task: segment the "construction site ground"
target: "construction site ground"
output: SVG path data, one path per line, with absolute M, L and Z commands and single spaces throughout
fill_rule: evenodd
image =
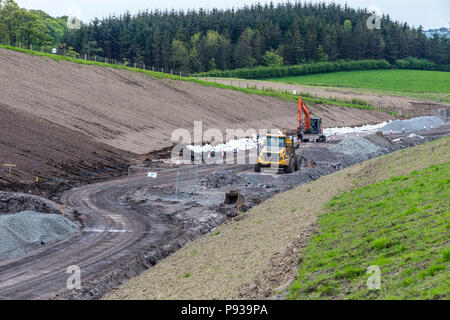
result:
M 245 284 L 252 285 L 252 280 L 270 260 L 270 256 L 283 253 L 288 240 L 298 235 L 305 240 L 313 230 L 317 209 L 304 215 L 303 201 L 290 201 L 278 207 L 266 201 L 256 209 L 251 208 L 280 193 L 370 158 L 448 135 L 450 128 L 447 126 L 422 132 L 421 136 L 393 135 L 388 137 L 372 136 L 369 143 L 375 149 L 359 154 L 333 152 L 339 141 L 321 145 L 311 145 L 301 150 L 305 166 L 297 173 L 290 175 L 272 173 L 260 175 L 254 173 L 250 165 L 231 165 L 200 166 L 199 171 L 198 195 L 193 195 L 194 175 L 180 176 L 180 197 L 174 196 L 176 169 L 161 170 L 157 179 L 150 181 L 150 188 L 146 177 L 141 174 L 78 187 L 63 193 L 60 201 L 68 207 L 75 209 L 84 228 L 83 232 L 61 243 L 57 243 L 12 260 L 0 262 L 0 274 L 4 280 L 0 285 L 0 298 L 20 298 L 97 299 L 148 269 L 154 281 L 138 295 L 131 294 L 128 290 L 138 283 L 148 284 L 148 280 L 133 280 L 122 289 L 109 297 L 122 298 L 202 298 L 245 297 Z M 81 290 L 67 291 L 65 287 L 67 278 L 66 268 L 70 265 L 78 265 L 83 271 L 83 285 Z M 244 213 L 238 213 L 234 207 L 223 204 L 225 193 L 232 189 L 237 190 L 246 198 Z M 439 157 L 448 153 L 448 139 L 434 147 Z M 235 242 L 230 242 L 222 234 L 236 231 Z M 290 225 L 297 233 L 276 228 Z M 199 291 L 187 289 L 198 281 Z M 188 244 L 181 255 L 170 256 Z M 257 286 L 267 295 L 270 287 Z M 291 280 L 291 272 L 285 276 L 276 278 Z M 216 276 L 221 279 L 217 284 L 210 278 Z M 208 252 L 211 240 L 214 250 Z M 239 283 L 244 286 L 238 290 L 235 286 Z M 241 247 L 245 252 L 236 249 L 242 241 Z M 186 254 L 193 257 L 185 261 Z M 295 220 L 285 221 L 289 216 Z M 230 268 L 237 268 L 231 274 Z M 206 278 L 196 277 L 207 274 Z M 221 278 L 230 274 L 231 278 Z M 256 293 L 254 288 L 248 292 Z M 259 267 L 254 264 L 258 259 Z M 208 285 L 208 290 L 201 285 Z
M 273 289 L 289 282 L 298 257 L 287 253 L 296 242 L 301 247 L 315 228 L 316 215 L 320 210 L 321 199 L 350 187 L 353 181 L 368 181 L 396 173 L 386 169 L 379 159 L 348 169 L 348 176 L 341 172 L 323 185 L 321 177 L 366 160 L 449 135 L 449 125 L 424 131 L 365 138 L 353 136 L 355 144 L 341 144 L 340 138 L 323 145 L 305 145 L 300 151 L 304 160 L 301 170 L 291 175 L 271 173 L 260 175 L 254 173 L 251 165 L 199 165 L 196 185 L 195 167 L 188 167 L 179 177 L 180 195 L 174 195 L 177 170 L 161 160 L 169 158 L 173 143 L 169 140 L 173 130 L 179 128 L 192 131 L 194 121 L 203 121 L 203 129 L 272 128 L 291 130 L 297 127 L 296 106 L 291 102 L 269 97 L 204 86 L 191 82 L 153 78 L 141 73 L 53 60 L 0 49 L 0 84 L 2 88 L 0 107 L 0 196 L 9 203 L 0 214 L 24 211 L 52 214 L 63 212 L 82 229 L 61 241 L 46 244 L 33 251 L 0 261 L 0 299 L 98 299 L 124 284 L 107 298 L 230 298 L 271 296 Z M 321 116 L 327 127 L 375 124 L 395 118 L 384 111 L 317 105 L 311 107 L 312 115 Z M 448 155 L 448 139 L 407 152 L 430 152 L 430 160 L 420 164 L 413 158 L 410 167 L 430 165 Z M 82 290 L 66 291 L 67 266 L 78 265 L 83 274 Z M 310 199 L 319 198 L 308 213 L 294 190 L 278 196 L 278 194 L 318 179 L 309 187 L 304 186 Z M 240 213 L 233 205 L 224 204 L 225 193 L 233 189 L 239 191 L 246 199 Z M 150 163 L 159 176 L 149 181 L 145 173 L 150 167 L 142 168 L 129 177 L 125 176 L 128 166 Z M 35 194 L 54 201 L 50 204 L 34 198 L 29 194 Z M 287 205 L 276 201 L 284 196 L 292 200 Z M 443 105 L 431 103 L 425 107 L 428 111 Z M 128 281 L 149 269 L 139 280 Z M 329 189 L 324 196 L 319 194 L 319 188 Z M 274 258 L 288 259 L 288 264 Z M 396 162 L 403 156 L 392 156 Z M 4 191 L 19 191 L 19 195 Z M 279 229 L 288 224 L 288 229 Z
M 322 212 L 324 204 L 337 195 L 350 190 L 440 163 L 447 163 L 450 151 L 449 139 L 445 138 L 431 143 L 400 151 L 365 162 L 337 172 L 273 197 L 234 220 L 220 226 L 213 232 L 194 241 L 141 275 L 108 295 L 108 299 L 258 299 L 281 297 L 296 276 L 296 268 L 303 258 L 302 252 L 311 234 L 318 231 L 316 224 L 318 215 Z
M 52 190 L 56 180 L 59 189 L 62 182 L 90 181 L 124 172 L 124 165 L 141 163 L 150 152 L 172 147 L 171 135 L 174 130 L 180 128 L 192 131 L 195 121 L 202 121 L 204 130 L 215 127 L 225 133 L 225 129 L 274 128 L 282 130 L 296 128 L 295 104 L 275 98 L 204 86 L 192 82 L 153 78 L 142 73 L 96 66 L 88 66 L 65 61 L 59 61 L 4 49 L 0 49 L 0 79 L 1 95 L 0 108 L 1 112 L 0 123 L 0 164 L 14 164 L 18 166 L 10 175 L 0 174 L 0 187 L 5 190 Z M 320 105 L 310 108 L 313 114 L 322 117 L 328 127 L 374 124 L 394 118 L 385 112 Z M 41 185 L 36 189 L 37 176 Z

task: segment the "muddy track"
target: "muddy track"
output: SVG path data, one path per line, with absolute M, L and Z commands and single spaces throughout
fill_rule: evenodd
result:
M 169 222 L 156 212 L 142 212 L 134 210 L 121 200 L 121 196 L 131 189 L 145 186 L 147 182 L 144 176 L 125 177 L 72 189 L 62 194 L 61 201 L 77 210 L 84 216 L 84 232 L 70 239 L 39 250 L 22 257 L 0 263 L 0 299 L 41 299 L 50 298 L 73 299 L 98 299 L 116 287 L 142 272 L 177 250 L 196 236 L 186 233 L 181 226 Z M 66 272 L 67 267 L 74 265 L 81 267 L 83 290 L 66 292 L 66 283 L 69 276 Z M 204 166 L 199 168 L 199 177 L 205 176 L 216 170 L 229 169 L 244 171 L 249 169 L 248 165 L 223 165 L 219 166 Z M 158 179 L 152 181 L 152 185 L 172 184 L 176 175 L 176 170 L 167 170 L 160 173 Z M 423 136 L 435 137 L 448 135 L 450 128 L 446 126 L 441 128 L 419 133 Z M 391 139 L 409 135 L 407 134 L 398 134 L 390 136 Z M 190 177 L 184 181 L 190 181 Z
M 158 248 L 178 239 L 181 235 L 178 226 L 168 224 L 155 215 L 148 214 L 144 216 L 137 213 L 118 201 L 121 195 L 131 188 L 141 187 L 147 183 L 145 177 L 137 177 L 117 179 L 73 189 L 63 194 L 61 198 L 62 202 L 76 209 L 87 218 L 84 222 L 85 230 L 114 230 L 105 232 L 89 231 L 83 233 L 68 240 L 29 254 L 20 258 L 0 263 L 0 299 L 33 299 L 54 298 L 58 292 L 66 297 L 74 297 L 64 295 L 67 279 L 70 275 L 65 272 L 69 266 L 76 265 L 81 268 L 83 285 L 89 286 L 90 282 L 97 283 L 99 275 L 119 265 L 124 265 L 146 248 Z M 162 172 L 152 184 L 161 184 L 172 182 L 175 176 L 175 171 Z M 206 175 L 221 167 L 215 166 L 209 166 L 199 169 L 199 176 Z M 97 294 L 91 292 L 79 298 L 98 298 L 107 293 L 100 290 Z M 121 283 L 124 279 L 111 281 L 115 283 Z M 112 289 L 107 285 L 103 290 Z M 167 252 L 159 258 L 171 253 Z

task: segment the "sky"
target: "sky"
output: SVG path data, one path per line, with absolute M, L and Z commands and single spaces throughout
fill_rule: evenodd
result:
M 259 2 L 264 3 L 269 1 L 263 0 L 259 1 L 255 0 L 144 0 L 129 0 L 125 1 L 121 0 L 47 0 L 15 0 L 20 6 L 29 9 L 40 9 L 54 16 L 70 15 L 69 12 L 79 12 L 82 22 L 87 22 L 96 17 L 100 18 L 109 16 L 111 14 L 120 14 L 129 11 L 132 13 L 136 13 L 141 10 L 150 9 L 169 9 L 182 10 L 203 8 L 207 9 L 216 8 L 236 8 Z M 450 27 L 450 0 L 332 0 L 334 1 L 326 0 L 325 2 L 332 2 L 344 4 L 347 3 L 350 7 L 371 8 L 375 6 L 384 14 L 389 14 L 392 19 L 402 22 L 406 22 L 411 26 L 417 27 L 421 25 L 426 29 L 445 27 Z M 272 0 L 274 4 L 286 2 L 285 0 Z M 323 2 L 322 0 L 308 0 L 308 2 Z

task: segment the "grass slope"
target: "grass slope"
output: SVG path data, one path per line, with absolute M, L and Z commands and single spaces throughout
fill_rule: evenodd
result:
M 254 94 L 272 97 L 292 101 L 297 101 L 297 96 L 271 90 L 264 90 L 266 91 L 248 88 L 239 88 L 232 86 L 206 81 L 191 77 L 186 77 L 136 68 L 128 67 L 124 65 L 99 62 L 80 59 L 72 57 L 46 53 L 19 48 L 11 46 L 0 45 L 0 48 L 21 52 L 33 55 L 52 59 L 56 61 L 68 61 L 80 64 L 114 68 L 117 69 L 122 69 L 137 72 L 141 72 L 155 78 L 166 78 L 174 80 L 189 81 L 205 86 L 237 91 L 249 94 Z M 314 97 L 304 97 L 305 101 L 312 104 L 326 104 L 343 107 L 373 110 L 380 110 L 371 106 L 370 103 L 356 99 L 351 101 L 347 101 L 336 99 L 327 99 Z M 387 111 L 386 112 L 392 115 L 397 115 Z
M 448 236 L 450 225 L 450 163 L 434 165 L 424 170 L 414 171 L 410 174 L 389 179 L 385 181 L 348 192 L 335 198 L 327 204 L 327 212 L 320 216 L 319 224 L 321 228 L 320 234 L 313 236 L 305 251 L 303 262 L 300 266 L 298 279 L 291 288 L 291 299 L 329 298 L 334 299 L 431 299 L 447 298 L 450 291 L 449 271 L 450 251 Z M 372 265 L 379 266 L 381 270 L 381 290 L 369 290 L 365 284 L 368 277 L 365 270 Z
M 450 72 L 414 70 L 372 70 L 368 71 L 358 71 L 340 72 L 310 75 L 295 77 L 291 77 L 267 79 L 267 81 L 317 86 L 352 88 L 353 89 L 361 89 L 396 95 L 431 99 L 441 101 L 450 102 Z
M 400 151 L 362 163 L 321 178 L 313 182 L 277 195 L 245 213 L 237 220 L 221 225 L 213 232 L 195 240 L 142 274 L 108 295 L 107 299 L 261 299 L 283 291 L 297 277 L 294 268 L 298 267 L 298 259 L 308 259 L 302 251 L 315 227 L 319 213 L 323 211 L 324 205 L 334 197 L 345 192 L 397 176 L 409 174 L 414 170 L 420 170 L 434 164 L 447 163 L 450 155 L 450 138 L 445 138 L 433 142 Z

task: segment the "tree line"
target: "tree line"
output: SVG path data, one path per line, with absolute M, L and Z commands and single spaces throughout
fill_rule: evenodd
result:
M 381 29 L 367 28 L 367 20 L 373 14 L 364 9 L 354 9 L 345 5 L 321 3 L 317 4 L 307 3 L 259 4 L 236 9 L 214 10 L 164 11 L 142 11 L 135 15 L 129 13 L 93 20 L 75 31 L 64 28 L 63 32 L 50 32 L 49 19 L 43 12 L 28 12 L 38 17 L 43 24 L 35 23 L 35 29 L 43 31 L 31 37 L 9 28 L 11 17 L 5 7 L 11 7 L 12 0 L 0 0 L 0 23 L 0 27 L 7 25 L 7 32 L 0 33 L 0 39 L 7 37 L 10 41 L 37 42 L 49 41 L 70 48 L 72 52 L 90 56 L 95 55 L 128 63 L 135 63 L 192 73 L 243 68 L 289 66 L 314 62 L 333 62 L 341 60 L 386 60 L 390 63 L 409 57 L 429 60 L 437 64 L 450 64 L 450 39 L 438 36 L 428 39 L 425 35 L 422 27 L 413 28 L 404 23 L 394 21 L 387 15 L 381 16 Z M 42 32 L 52 36 L 50 41 L 42 36 Z

